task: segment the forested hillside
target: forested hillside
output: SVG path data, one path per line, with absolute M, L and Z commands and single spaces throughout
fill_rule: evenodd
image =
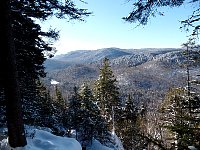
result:
M 69 93 L 73 90 L 73 86 L 80 86 L 83 82 L 87 82 L 90 84 L 98 78 L 99 69 L 101 65 L 102 61 L 105 57 L 109 58 L 112 69 L 120 87 L 121 93 L 126 95 L 133 92 L 138 91 L 145 97 L 155 96 L 154 99 L 162 99 L 161 95 L 166 93 L 169 88 L 184 86 L 186 86 L 186 82 L 187 78 L 186 69 L 184 65 L 186 58 L 183 54 L 183 50 L 179 49 L 137 49 L 133 50 L 129 49 L 108 48 L 92 51 L 77 51 L 71 52 L 65 55 L 54 56 L 55 58 L 47 60 L 45 64 L 46 70 L 48 71 L 47 76 L 44 80 L 45 84 L 49 87 L 54 87 L 50 83 L 51 80 L 55 80 L 59 82 L 63 95 L 63 96 L 67 97 Z M 194 76 L 198 74 L 199 68 L 194 66 L 191 72 Z M 151 92 L 155 92 L 156 94 L 152 95 Z M 158 97 L 158 93 L 160 96 Z
M 178 105 L 173 102 L 173 98 L 175 95 L 180 96 L 180 92 L 187 97 L 188 83 L 194 81 L 198 81 L 200 69 L 198 58 L 200 57 L 195 54 L 199 50 L 190 51 L 190 60 L 196 60 L 188 63 L 188 56 L 186 54 L 184 49 L 144 49 L 138 50 L 111 48 L 93 51 L 77 51 L 71 52 L 65 55 L 57 56 L 53 59 L 47 60 L 46 67 L 48 71 L 47 76 L 43 81 L 53 94 L 55 90 L 55 84 L 50 84 L 52 80 L 57 81 L 56 87 L 58 87 L 67 103 L 70 103 L 71 94 L 75 86 L 76 87 L 81 88 L 81 84 L 87 84 L 90 89 L 94 89 L 93 93 L 95 97 L 95 89 L 98 85 L 96 82 L 101 79 L 105 62 L 105 58 L 109 59 L 108 67 L 113 70 L 113 75 L 116 79 L 115 84 L 118 88 L 118 98 L 120 102 L 119 104 L 109 103 L 110 100 L 105 101 L 106 105 L 110 105 L 114 108 L 119 108 L 113 112 L 111 107 L 107 109 L 112 112 L 108 112 L 104 111 L 103 116 L 110 114 L 112 119 L 106 121 L 112 130 L 114 124 L 117 134 L 121 140 L 125 149 L 131 149 L 129 148 L 139 149 L 147 147 L 150 149 L 169 149 L 173 147 L 173 142 L 174 138 L 171 134 L 170 131 L 176 132 L 177 125 L 172 123 L 174 126 L 165 122 L 171 120 L 170 116 L 163 118 L 166 109 L 169 110 L 170 105 Z M 198 94 L 199 86 L 193 85 L 189 86 L 195 87 L 194 94 L 189 95 L 196 97 L 193 104 L 183 103 L 181 107 L 189 108 L 191 105 L 195 105 L 195 111 L 199 110 L 197 105 L 199 98 Z M 108 87 L 107 92 L 112 94 L 111 90 L 115 88 Z M 99 105 L 101 112 L 104 106 Z M 51 68 L 51 62 L 53 63 L 55 68 Z M 104 90 L 97 95 L 102 96 Z M 113 113 L 117 120 L 113 120 Z M 198 137 L 191 136 L 198 141 Z M 185 147 L 187 145 L 178 145 L 181 147 Z M 105 96 L 107 100 L 110 96 Z M 122 124 L 126 124 L 126 127 L 122 126 Z M 94 98 L 97 100 L 102 97 Z M 105 84 L 108 86 L 111 84 L 107 83 Z M 132 138 L 132 141 L 126 142 Z M 105 86 L 101 86 L 99 90 Z M 181 132 L 185 132 L 180 128 Z M 177 113 L 178 110 L 173 110 Z M 180 140 L 184 140 L 181 137 Z M 197 117 L 192 115 L 194 118 Z M 188 143 L 187 139 L 185 142 Z

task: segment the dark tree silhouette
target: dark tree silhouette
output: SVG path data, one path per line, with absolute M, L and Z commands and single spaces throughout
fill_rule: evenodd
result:
M 182 5 L 185 0 L 179 0 L 175 1 L 167 0 L 147 0 L 149 1 L 142 0 L 138 0 L 133 3 L 133 9 L 129 14 L 128 16 L 123 18 L 126 21 L 133 23 L 138 22 L 139 24 L 146 25 L 150 17 L 155 16 L 157 12 L 157 14 L 163 15 L 164 14 L 160 12 L 159 13 L 158 8 L 166 6 L 173 7 L 178 7 Z
M 140 25 L 146 25 L 151 17 L 156 17 L 154 16 L 159 15 L 163 16 L 164 14 L 164 12 L 159 11 L 159 8 L 164 7 L 168 7 L 172 8 L 175 7 L 179 7 L 184 4 L 186 5 L 190 5 L 192 3 L 196 4 L 197 7 L 193 7 L 193 11 L 194 10 L 192 14 L 188 14 L 188 18 L 185 18 L 187 19 L 181 21 L 182 25 L 181 28 L 185 28 L 187 31 L 191 27 L 193 31 L 192 34 L 193 35 L 197 35 L 200 28 L 200 15 L 199 0 L 191 0 L 190 2 L 185 0 L 137 0 L 133 2 L 133 9 L 129 14 L 127 17 L 123 17 L 124 20 L 129 22 L 132 23 L 137 23 Z
M 24 146 L 27 144 L 25 136 L 23 122 L 21 108 L 20 97 L 19 86 L 17 78 L 16 61 L 15 51 L 14 40 L 12 35 L 11 20 L 11 16 L 10 1 L 8 0 L 3 0 L 2 2 L 1 0 L 0 10 L 1 22 L 0 26 L 1 46 L 0 54 L 1 76 L 1 84 L 3 85 L 4 89 L 5 96 L 6 102 L 6 113 L 8 132 L 9 139 L 9 143 L 11 147 L 17 147 Z

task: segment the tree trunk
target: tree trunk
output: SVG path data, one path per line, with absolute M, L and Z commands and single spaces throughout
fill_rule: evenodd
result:
M 17 147 L 22 147 L 26 145 L 27 144 L 25 136 L 23 120 L 21 107 L 19 85 L 17 79 L 16 58 L 15 52 L 14 39 L 12 35 L 11 15 L 10 4 L 10 0 L 3 0 L 1 1 L 0 10 L 0 16 L 1 20 L 0 27 L 1 46 L 0 51 L 0 60 L 1 72 L 0 77 L 1 82 L 0 82 L 4 88 L 6 104 L 6 115 L 8 131 L 9 141 L 10 146 L 14 148 Z

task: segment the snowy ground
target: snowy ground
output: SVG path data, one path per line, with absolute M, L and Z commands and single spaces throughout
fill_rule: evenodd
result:
M 114 150 L 111 148 L 109 148 L 103 145 L 98 141 L 97 140 L 93 140 L 93 142 L 92 146 L 87 148 L 87 150 Z
M 27 146 L 19 148 L 15 148 L 14 150 L 67 150 L 81 150 L 81 146 L 80 146 L 79 142 L 72 138 L 71 138 L 56 136 L 47 131 L 32 128 L 28 128 L 27 131 L 27 136 L 28 134 L 27 141 Z M 7 139 L 3 139 L 0 143 L 1 147 L 0 149 L 3 150 L 11 150 L 10 146 L 8 145 L 8 141 Z
M 11 150 L 79 150 L 83 149 L 81 147 L 81 146 L 78 141 L 77 141 L 73 138 L 62 137 L 53 135 L 51 132 L 43 129 L 36 129 L 32 127 L 27 127 L 26 125 L 27 137 L 27 142 L 28 144 L 24 147 L 20 147 Z M 99 141 L 95 140 L 94 139 L 93 144 L 90 148 L 90 150 L 114 150 L 101 144 Z M 4 139 L 0 141 L 0 149 L 3 150 L 10 150 L 12 149 L 11 148 L 8 143 L 8 139 Z

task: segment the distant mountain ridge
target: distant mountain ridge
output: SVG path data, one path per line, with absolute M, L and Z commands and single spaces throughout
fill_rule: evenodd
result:
M 110 48 L 102 48 L 104 49 L 92 50 L 80 50 L 68 52 L 67 54 L 58 55 L 54 57 L 51 59 L 47 60 L 47 64 L 46 62 L 45 65 L 47 69 L 51 68 L 53 67 L 48 64 L 54 65 L 56 69 L 56 60 L 58 63 L 58 68 L 64 68 L 65 66 L 69 66 L 75 64 L 91 63 L 95 63 L 99 62 L 106 57 L 110 59 L 112 65 L 113 64 L 118 65 L 121 63 L 135 66 L 151 60 L 156 57 L 156 56 L 165 54 L 171 52 L 176 52 L 181 50 L 179 49 L 167 48 L 155 49 L 151 48 L 139 49 L 130 49 Z M 52 64 L 51 63 L 52 60 Z
M 89 63 L 93 62 L 98 61 L 106 57 L 110 58 L 111 59 L 126 55 L 130 55 L 130 53 L 128 52 L 124 52 L 126 51 L 118 48 L 104 48 L 106 49 L 90 50 L 83 50 L 73 51 L 63 55 L 59 55 L 54 57 L 53 59 L 62 61 L 66 62 L 83 63 Z

